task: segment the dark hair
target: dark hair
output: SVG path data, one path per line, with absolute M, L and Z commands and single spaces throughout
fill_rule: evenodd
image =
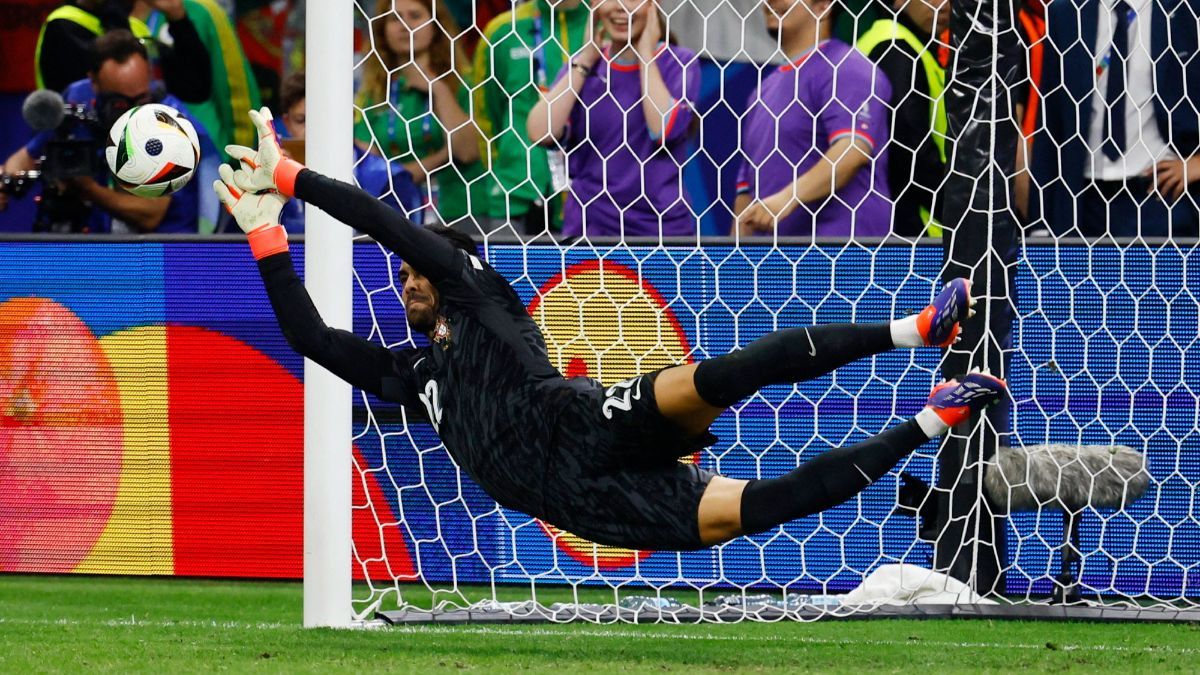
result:
M 141 55 L 144 59 L 149 60 L 147 50 L 143 43 L 128 30 L 124 29 L 118 29 L 107 32 L 96 39 L 90 50 L 90 72 L 96 74 L 105 62 L 111 60 L 119 64 L 124 64 L 135 55 Z
M 285 77 L 281 83 L 280 88 L 280 115 L 285 114 L 290 111 L 292 107 L 306 99 L 306 90 L 305 71 L 301 70 L 292 73 Z
M 836 24 L 847 9 L 840 0 L 830 0 L 830 6 L 824 21 L 827 22 L 836 29 Z M 853 17 L 852 20 L 856 21 L 857 17 Z
M 437 224 L 427 224 L 423 228 L 447 240 L 457 248 L 475 256 L 478 252 L 477 245 L 471 236 L 467 234 L 449 227 Z

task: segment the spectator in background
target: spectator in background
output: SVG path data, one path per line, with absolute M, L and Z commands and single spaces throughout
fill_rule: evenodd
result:
M 368 153 L 356 146 L 354 150 L 354 178 L 359 186 L 391 206 L 407 213 L 411 210 L 403 205 L 419 202 L 419 193 L 412 184 L 411 177 L 399 162 L 393 164 L 377 154 Z M 295 142 L 300 142 L 302 149 L 306 136 L 306 73 L 302 70 L 288 75 L 280 84 L 280 116 L 274 123 L 279 138 L 283 139 L 282 150 L 288 157 L 303 162 L 303 156 L 292 157 L 292 149 L 297 149 Z M 281 213 L 281 221 L 287 228 L 289 232 L 300 233 L 304 231 L 304 205 L 301 200 L 293 198 L 286 203 Z
M 527 134 L 535 142 L 566 149 L 571 185 L 565 202 L 562 234 L 569 236 L 675 236 L 696 234 L 696 221 L 686 200 L 679 173 L 687 155 L 694 104 L 700 89 L 700 69 L 694 51 L 664 43 L 663 20 L 655 3 L 650 0 L 599 0 L 595 6 L 598 36 L 587 44 L 560 72 L 555 86 L 534 106 L 528 117 Z
M 1033 142 L 1031 216 L 1040 216 L 1054 233 L 1123 237 L 1146 236 L 1196 236 L 1198 222 L 1195 183 L 1200 178 L 1200 60 L 1196 55 L 1200 26 L 1194 4 L 1182 3 L 1167 12 L 1164 5 L 1146 0 L 1058 0 L 1047 6 L 1047 36 L 1042 75 L 1042 124 Z
M 303 163 L 304 157 L 293 157 L 291 150 L 292 145 L 286 141 L 303 141 L 306 136 L 306 74 L 303 70 L 291 74 L 282 80 L 279 87 L 279 109 L 281 113 L 275 121 L 275 129 L 278 137 L 284 141 L 281 145 L 282 152 L 290 159 L 295 159 Z M 304 204 L 301 200 L 293 198 L 287 201 L 281 210 L 280 221 L 290 233 L 303 233 L 305 225 Z
M 764 6 L 768 30 L 779 39 L 780 49 L 793 61 L 770 72 L 752 97 L 743 122 L 741 139 L 745 162 L 739 175 L 736 228 L 744 235 L 762 234 L 836 236 L 886 236 L 889 232 L 892 208 L 886 179 L 888 119 L 884 102 L 890 99 L 891 89 L 886 79 L 862 53 L 831 35 L 835 14 L 832 0 L 768 0 Z
M 306 72 L 302 70 L 291 74 L 282 80 L 280 88 L 280 120 L 284 126 L 284 131 L 280 137 L 302 140 L 306 137 Z
M 304 70 L 304 31 L 306 4 L 304 0 L 259 0 L 253 3 L 243 2 L 236 13 L 238 37 L 259 87 L 263 103 L 273 109 L 278 108 L 282 78 L 291 73 Z
M 422 204 L 431 204 L 442 221 L 474 234 L 480 229 L 466 216 L 485 213 L 488 191 L 483 179 L 477 128 L 466 111 L 470 109 L 469 75 L 459 70 L 468 66 L 468 60 L 450 38 L 459 32 L 451 17 L 439 6 L 435 19 L 432 0 L 379 0 L 371 27 L 374 51 L 367 59 L 357 105 L 364 111 L 355 126 L 355 142 L 361 149 L 380 154 L 391 162 L 401 163 L 422 193 Z
M 154 82 L 146 47 L 126 29 L 108 31 L 94 42 L 90 77 L 68 85 L 64 97 L 67 102 L 91 105 L 99 116 L 99 130 L 106 134 L 119 116 L 133 106 L 157 102 L 184 110 L 183 103 L 170 94 L 163 95 L 161 86 Z M 105 167 L 99 176 L 71 179 L 65 187 L 66 192 L 95 207 L 83 230 L 98 233 L 195 233 L 197 229 L 198 181 L 193 179 L 187 186 L 170 196 L 157 198 L 137 197 L 117 187 L 108 187 L 112 176 Z M 47 143 L 54 137 L 54 132 L 43 132 L 6 161 L 5 171 L 33 170 Z M 202 124 L 193 117 L 188 116 L 201 140 L 201 153 L 216 152 Z M 90 137 L 85 126 L 76 137 Z
M 928 234 L 940 234 L 934 211 L 935 197 L 946 174 L 947 146 L 947 119 L 944 99 L 945 71 L 937 59 L 938 42 L 936 37 L 949 25 L 950 0 L 892 0 L 892 18 L 877 19 L 858 39 L 856 46 L 882 70 L 891 87 L 891 95 L 887 102 L 891 117 L 891 141 L 888 146 L 887 174 L 889 191 L 894 201 L 893 233 L 907 237 L 921 236 L 930 225 L 934 227 Z
M 547 90 L 556 74 L 568 63 L 568 55 L 581 49 L 589 38 L 590 10 L 582 0 L 529 0 L 490 21 L 475 54 L 475 75 L 482 84 L 476 91 L 475 110 L 476 119 L 488 143 L 489 199 L 484 228 L 487 232 L 507 227 L 519 233 L 538 233 L 555 226 L 559 217 L 552 198 L 565 187 L 565 158 L 533 145 L 527 136 L 526 125 L 529 113 L 541 98 L 537 90 Z M 559 177 L 552 180 L 551 161 L 555 163 L 554 174 Z
M 202 70 L 211 73 L 211 94 L 202 101 L 188 101 L 188 110 L 203 122 L 216 143 L 222 161 L 229 161 L 224 149 L 229 144 L 252 146 L 257 142 L 256 133 L 245 112 L 251 109 L 258 110 L 262 106 L 257 84 L 229 17 L 215 0 L 181 0 L 183 10 L 188 20 L 194 27 L 209 56 L 207 63 L 196 65 Z M 133 15 L 145 22 L 156 39 L 163 41 L 170 39 L 170 16 L 157 7 L 154 0 L 135 0 Z
M 68 85 L 88 75 L 91 46 L 99 36 L 110 30 L 126 29 L 139 39 L 149 38 L 152 34 L 143 21 L 130 15 L 133 0 L 74 0 L 53 11 L 47 18 L 42 28 L 35 57 L 36 86 L 63 92 Z M 167 44 L 155 45 L 167 90 L 183 101 L 198 102 L 208 99 L 212 90 L 212 75 L 209 65 L 209 54 L 184 9 L 182 0 L 147 0 L 149 4 L 163 13 L 167 21 L 167 27 L 163 34 L 171 39 Z
M 782 57 L 768 33 L 761 9 L 762 0 L 656 0 L 666 19 L 664 30 L 680 45 L 698 53 L 701 83 L 699 99 L 692 101 L 697 121 L 693 150 L 682 171 L 685 189 L 692 204 L 704 206 L 696 209 L 702 236 L 725 236 L 730 232 L 736 192 L 736 177 L 742 165 L 738 134 L 746 103 L 759 81 L 763 66 L 775 59 L 781 64 Z
M 1023 223 L 1028 223 L 1030 186 L 1029 162 L 1032 152 L 1033 139 L 1041 120 L 1040 112 L 1042 77 L 1046 39 L 1045 6 L 1041 0 L 1023 0 L 1018 12 L 1017 23 L 1026 54 L 1026 74 L 1016 92 L 1016 118 L 1021 130 L 1016 157 L 1014 192 L 1016 212 Z
M 295 6 L 294 0 L 276 0 L 245 7 L 235 15 L 238 38 L 259 88 L 263 104 L 274 110 L 280 108 L 281 78 L 287 74 L 304 69 L 303 59 L 293 63 L 285 58 L 284 44 L 288 39 L 287 35 L 289 22 L 294 22 L 293 13 L 303 12 L 304 8 Z
M 218 152 L 202 156 L 195 178 L 202 185 L 210 185 L 218 178 L 217 167 L 230 159 L 224 149 L 229 144 L 252 145 L 257 141 L 256 133 L 245 112 L 250 109 L 260 109 L 261 103 L 258 88 L 235 31 L 224 9 L 213 0 L 182 0 L 182 7 L 208 53 L 207 71 L 211 73 L 211 95 L 204 101 L 187 103 L 187 110 L 202 123 L 213 139 Z M 156 8 L 150 0 L 135 0 L 133 16 L 144 21 L 159 42 L 170 41 L 169 16 Z M 200 190 L 199 232 L 207 234 L 216 231 L 221 217 L 225 215 L 212 190 Z
M 404 166 L 399 162 L 390 162 L 377 154 L 367 152 L 355 145 L 354 150 L 354 180 L 360 187 L 394 208 L 408 214 L 419 208 L 421 196 Z M 282 81 L 280 89 L 281 115 L 275 121 L 276 132 L 283 141 L 281 148 L 284 154 L 303 163 L 303 154 L 293 157 L 292 151 L 303 152 L 307 122 L 305 71 L 291 73 Z M 281 213 L 281 221 L 292 234 L 304 232 L 304 205 L 301 200 L 293 198 L 285 204 Z
M 447 7 L 453 16 L 457 25 L 463 28 L 461 36 L 455 36 L 462 40 L 465 49 L 473 55 L 482 32 L 494 17 L 510 10 L 513 4 L 512 0 L 441 0 Z

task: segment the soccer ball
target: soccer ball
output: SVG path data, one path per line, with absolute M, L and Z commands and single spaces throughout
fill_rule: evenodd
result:
M 121 187 L 133 194 L 143 197 L 159 197 L 173 193 L 184 187 L 195 173 L 200 157 L 199 140 L 194 127 L 178 110 L 164 104 L 148 104 L 132 108 L 123 114 L 110 129 L 105 151 L 109 168 Z

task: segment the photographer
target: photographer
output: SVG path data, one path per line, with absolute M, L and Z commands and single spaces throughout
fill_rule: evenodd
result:
M 196 232 L 199 197 L 196 181 L 168 197 L 146 199 L 108 186 L 110 176 L 100 157 L 109 128 L 122 114 L 134 106 L 157 102 L 183 110 L 182 102 L 168 94 L 163 96 L 161 85 L 153 81 L 145 46 L 127 30 L 114 30 L 100 37 L 94 44 L 90 77 L 68 85 L 64 98 L 67 103 L 83 104 L 95 112 L 95 123 L 81 123 L 69 119 L 60 130 L 40 133 L 5 162 L 5 173 L 34 169 L 57 141 L 67 134 L 73 140 L 92 141 L 89 157 L 80 157 L 83 164 L 94 157 L 99 168 L 94 176 L 78 175 L 45 186 L 42 209 L 53 200 L 55 213 L 71 212 L 85 215 L 65 224 L 53 219 L 49 227 L 42 223 L 42 229 L 61 231 L 131 233 L 160 232 Z M 216 152 L 202 125 L 189 116 L 200 138 L 202 154 Z M 71 209 L 70 202 L 83 207 Z
M 142 21 L 130 15 L 134 0 L 71 0 L 51 13 L 42 27 L 35 56 L 35 71 L 38 88 L 47 88 L 63 93 L 70 84 L 87 75 L 88 57 L 94 42 L 104 33 L 114 30 L 129 30 L 139 39 L 151 39 L 150 28 Z M 153 43 L 156 61 L 160 64 L 167 89 L 184 101 L 198 103 L 208 100 L 212 92 L 212 73 L 209 54 L 195 26 L 185 11 L 183 0 L 148 0 L 148 4 L 163 13 L 167 20 L 170 44 L 161 41 Z

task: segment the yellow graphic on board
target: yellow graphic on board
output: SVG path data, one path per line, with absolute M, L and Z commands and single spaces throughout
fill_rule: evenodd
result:
M 118 384 L 124 418 L 124 451 L 117 493 L 110 518 L 101 535 L 89 554 L 73 571 L 80 573 L 173 575 L 173 553 L 166 327 L 147 326 L 115 332 L 100 339 L 101 347 L 107 356 Z
M 619 264 L 597 261 L 588 261 L 568 268 L 565 273 L 548 281 L 529 307 L 530 314 L 541 327 L 552 363 L 567 377 L 588 376 L 609 385 L 670 366 L 692 361 L 687 337 L 662 295 L 634 270 Z M 652 553 L 598 545 L 543 522 L 542 526 L 560 549 L 581 563 L 601 568 L 626 567 Z

